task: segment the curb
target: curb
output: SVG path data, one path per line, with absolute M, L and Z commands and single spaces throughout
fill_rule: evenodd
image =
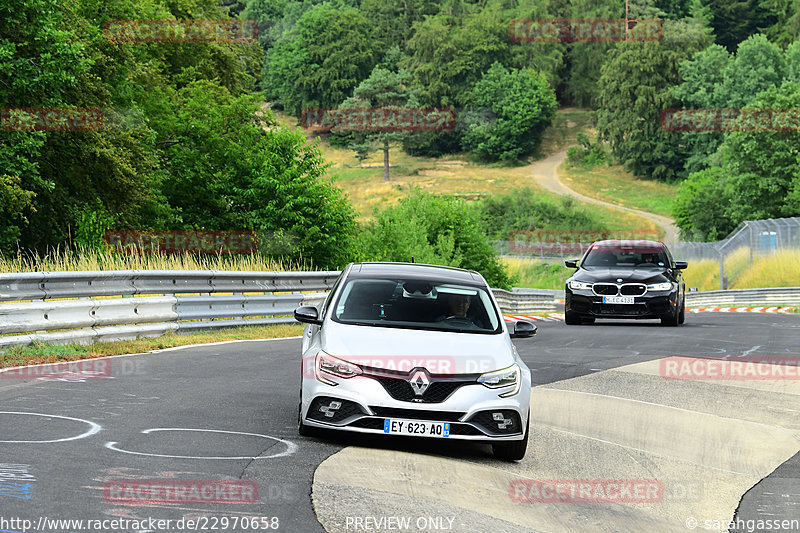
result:
M 786 313 L 796 308 L 794 307 L 703 307 L 699 308 L 687 308 L 686 310 L 693 313 L 708 312 L 754 312 L 777 313 Z

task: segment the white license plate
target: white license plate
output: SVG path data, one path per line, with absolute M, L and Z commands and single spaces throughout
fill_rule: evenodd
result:
M 390 419 L 386 418 L 384 422 L 384 433 L 388 434 L 446 438 L 450 436 L 450 423 L 441 422 L 421 421 L 398 419 Z
M 603 296 L 603 304 L 634 304 L 634 297 L 630 296 Z

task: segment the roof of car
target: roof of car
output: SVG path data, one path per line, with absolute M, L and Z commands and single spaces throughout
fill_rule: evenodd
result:
M 369 277 L 373 276 L 388 277 L 415 278 L 456 282 L 485 285 L 485 281 L 480 274 L 474 271 L 453 267 L 415 263 L 393 262 L 365 262 L 361 263 L 354 263 L 348 274 L 351 277 Z

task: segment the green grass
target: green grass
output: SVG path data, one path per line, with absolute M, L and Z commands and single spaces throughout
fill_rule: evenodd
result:
M 537 195 L 559 202 L 561 197 L 540 188 L 533 177 L 530 162 L 546 155 L 560 151 L 575 143 L 577 133 L 591 129 L 592 113 L 586 110 L 567 108 L 558 111 L 552 125 L 544 131 L 542 143 L 537 154 L 525 163 L 515 165 L 479 163 L 471 160 L 467 154 L 450 155 L 439 158 L 414 157 L 404 153 L 398 145 L 392 145 L 390 152 L 390 182 L 383 182 L 383 152 L 374 152 L 362 164 L 357 160 L 353 151 L 332 146 L 322 139 L 318 142 L 324 158 L 332 164 L 329 174 L 330 179 L 343 190 L 357 211 L 359 220 L 363 222 L 371 219 L 375 209 L 393 205 L 415 187 L 438 194 L 450 194 L 474 200 L 489 194 L 503 194 L 515 189 L 530 188 Z M 660 231 L 657 226 L 638 216 L 615 209 L 586 204 L 581 204 L 611 230 L 629 231 L 642 229 Z M 297 120 L 285 114 L 274 112 L 278 122 L 289 127 L 296 127 Z M 304 134 L 311 139 L 315 134 L 305 129 Z
M 607 166 L 603 165 L 590 169 L 586 169 L 566 164 L 562 168 L 562 180 L 567 186 L 584 195 L 617 205 L 633 208 L 668 217 L 672 216 L 672 204 L 678 190 L 679 186 L 675 184 L 637 178 L 618 165 Z
M 194 344 L 201 344 L 231 340 L 261 339 L 300 336 L 304 326 L 296 324 L 280 325 L 248 326 L 184 335 L 179 335 L 171 332 L 161 337 L 136 339 L 127 341 L 103 342 L 86 345 L 63 345 L 57 346 L 38 343 L 27 346 L 14 346 L 0 353 L 0 369 L 24 365 L 88 359 L 105 356 L 147 352 L 172 347 Z
M 575 271 L 565 267 L 560 263 L 549 262 L 543 263 L 538 259 L 503 257 L 501 261 L 508 271 L 514 281 L 514 287 L 529 288 L 552 289 L 563 289 L 567 278 Z
M 725 274 L 728 279 L 728 288 L 733 289 L 800 286 L 800 251 L 794 250 L 781 251 L 767 256 L 753 258 L 753 265 L 750 264 L 750 256 L 748 248 L 740 248 L 727 256 L 725 260 Z M 537 259 L 523 259 L 512 257 L 504 257 L 500 260 L 516 278 L 515 286 L 525 288 L 563 289 L 565 281 L 574 271 L 563 266 L 561 262 L 542 263 Z M 689 266 L 683 273 L 687 288 L 696 287 L 701 291 L 720 290 L 719 262 L 715 260 L 703 260 L 701 261 L 689 261 Z
M 15 272 L 75 271 L 121 270 L 213 270 L 268 271 L 309 270 L 309 265 L 280 262 L 258 255 L 232 255 L 166 254 L 123 254 L 106 251 L 90 251 L 86 250 L 76 251 L 66 249 L 52 251 L 48 254 L 29 253 L 8 257 L 0 256 L 0 273 Z

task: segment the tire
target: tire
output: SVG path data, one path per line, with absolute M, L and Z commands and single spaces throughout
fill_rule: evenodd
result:
M 681 309 L 678 316 L 678 323 L 682 325 L 685 321 L 685 303 L 686 302 L 682 303 Z
M 320 429 L 306 425 L 302 423 L 301 415 L 302 409 L 302 400 L 298 407 L 298 417 L 297 421 L 298 427 L 298 434 L 305 437 L 315 437 L 320 435 Z
M 570 312 L 565 312 L 565 324 L 568 325 L 579 325 L 581 324 L 581 320 L 580 316 L 574 313 Z
M 679 317 L 679 313 L 677 310 L 674 314 L 666 316 L 661 318 L 661 325 L 669 327 L 676 327 L 680 324 Z
M 528 412 L 528 419 L 523 440 L 497 443 L 492 444 L 493 453 L 495 457 L 500 460 L 511 461 L 518 461 L 524 458 L 527 450 L 529 429 L 527 428 L 530 424 L 530 415 Z

